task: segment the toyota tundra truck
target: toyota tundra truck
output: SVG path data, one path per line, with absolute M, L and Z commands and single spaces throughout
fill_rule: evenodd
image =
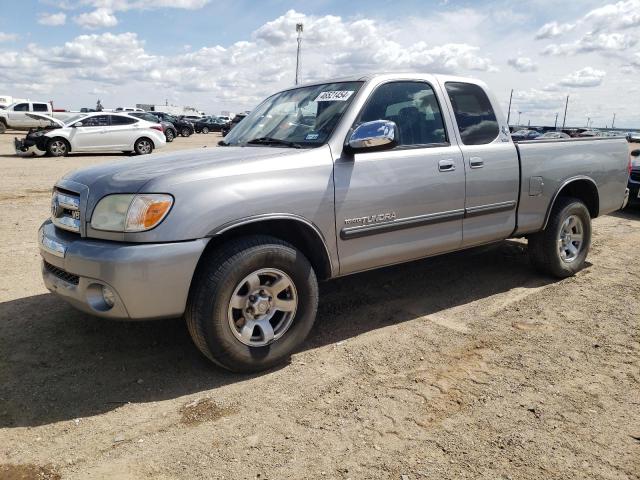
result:
M 592 219 L 622 208 L 628 199 L 629 156 L 625 138 L 591 138 L 513 142 L 497 100 L 482 82 L 459 77 L 419 74 L 384 74 L 320 82 L 285 90 L 268 97 L 216 146 L 94 166 L 67 174 L 53 188 L 50 217 L 38 230 L 44 283 L 50 291 L 87 313 L 108 319 L 142 320 L 182 316 L 198 350 L 221 367 L 242 372 L 263 370 L 286 360 L 310 332 L 316 316 L 319 281 L 517 237 L 528 239 L 528 251 L 534 268 L 561 279 L 575 274 L 583 266 L 591 243 Z

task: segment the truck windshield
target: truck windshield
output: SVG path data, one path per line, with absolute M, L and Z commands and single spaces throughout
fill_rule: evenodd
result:
M 268 98 L 255 109 L 226 136 L 222 145 L 261 145 L 293 147 L 318 147 L 326 142 L 361 86 L 363 82 L 336 82 L 293 89 L 278 93 Z

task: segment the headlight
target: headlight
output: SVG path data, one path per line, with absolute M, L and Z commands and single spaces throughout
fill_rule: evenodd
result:
M 173 203 L 173 196 L 166 194 L 117 194 L 106 196 L 100 200 L 94 210 L 91 221 L 92 229 L 125 232 L 137 232 L 149 230 L 161 223 L 169 211 Z

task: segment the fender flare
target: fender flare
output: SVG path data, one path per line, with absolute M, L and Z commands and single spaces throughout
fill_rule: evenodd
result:
M 547 208 L 542 229 L 542 230 L 546 229 L 552 210 L 561 191 L 567 186 L 572 183 L 576 181 L 587 181 L 592 184 L 597 194 L 599 202 L 599 191 L 596 182 L 592 178 L 585 175 L 578 175 L 564 180 L 556 190 Z
M 293 220 L 311 229 L 323 245 L 325 255 L 329 263 L 329 268 L 332 276 L 335 274 L 334 265 L 325 237 L 322 232 L 313 222 L 302 216 L 296 214 L 286 213 L 275 213 L 273 214 L 261 214 L 245 217 L 225 223 L 215 228 L 208 233 L 206 237 L 212 237 L 221 235 L 234 229 L 241 226 L 273 220 Z

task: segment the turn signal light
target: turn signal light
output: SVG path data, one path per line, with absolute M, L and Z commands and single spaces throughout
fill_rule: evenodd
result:
M 173 203 L 173 199 L 170 195 L 156 194 L 144 194 L 135 196 L 128 211 L 125 229 L 127 232 L 149 230 L 157 225 L 162 221 L 169 211 Z

